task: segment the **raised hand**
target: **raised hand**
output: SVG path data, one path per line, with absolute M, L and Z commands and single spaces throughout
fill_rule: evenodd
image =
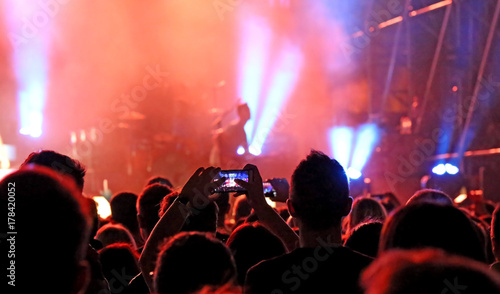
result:
M 286 202 L 289 197 L 289 191 L 290 187 L 288 182 L 286 179 L 282 178 L 273 178 L 268 180 L 268 181 L 272 186 L 276 192 L 276 197 L 272 198 L 273 201 L 278 202 Z
M 248 170 L 251 175 L 248 182 L 242 180 L 236 179 L 235 180 L 236 183 L 247 190 L 247 198 L 251 207 L 255 209 L 263 205 L 267 205 L 267 203 L 264 196 L 262 178 L 258 169 L 255 165 L 249 164 L 244 166 L 244 170 Z
M 183 187 L 179 196 L 180 199 L 187 199 L 195 209 L 208 203 L 210 194 L 225 181 L 225 178 L 218 179 L 217 181 L 213 181 L 214 177 L 218 175 L 221 169 L 219 168 L 211 167 L 205 168 L 201 167 L 194 172 L 194 173 Z

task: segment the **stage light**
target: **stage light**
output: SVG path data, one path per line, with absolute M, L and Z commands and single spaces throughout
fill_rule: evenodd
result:
M 261 150 L 269 134 L 273 128 L 277 120 L 281 114 L 281 109 L 282 109 L 294 88 L 296 82 L 298 78 L 302 62 L 302 53 L 299 48 L 290 44 L 284 44 L 281 49 L 281 53 L 273 70 L 270 82 L 270 88 L 268 93 L 265 97 L 265 105 L 263 106 L 263 110 L 259 118 L 251 144 L 259 150 Z
M 97 212 L 100 217 L 100 218 L 105 219 L 111 215 L 111 210 L 110 205 L 108 201 L 105 197 L 101 196 L 93 196 L 92 198 L 96 203 L 97 208 Z
M 454 200 L 454 201 L 456 204 L 460 204 L 461 203 L 467 199 L 467 194 L 461 194 L 457 196 Z
M 359 179 L 362 175 L 362 173 L 358 170 L 352 167 L 349 167 L 346 172 L 347 175 L 350 179 L 355 180 Z
M 259 148 L 253 145 L 250 145 L 249 148 L 249 153 L 255 156 L 259 156 L 262 152 L 263 151 Z
M 365 124 L 360 126 L 357 134 L 355 146 L 350 165 L 353 168 L 357 170 L 362 170 L 370 157 L 374 149 L 375 144 L 378 142 L 379 136 L 378 131 L 378 127 L 374 124 Z
M 440 175 L 444 175 L 446 173 L 446 169 L 445 165 L 441 163 L 436 166 L 432 168 L 432 172 L 435 174 Z
M 453 165 L 449 163 L 446 163 L 445 165 L 445 169 L 448 174 L 453 175 L 457 174 L 459 172 L 459 168 L 458 167 Z
M 18 100 L 20 119 L 20 127 L 19 134 L 30 136 L 36 138 L 40 137 L 42 133 L 43 116 L 42 112 L 45 98 L 44 95 L 44 90 L 40 87 L 36 85 L 29 85 L 30 89 L 18 92 Z M 29 76 L 18 76 L 18 81 L 20 84 L 20 88 L 23 81 L 20 80 L 29 79 Z M 29 83 L 32 81 L 25 81 L 25 83 Z
M 353 130 L 348 127 L 334 127 L 330 129 L 329 136 L 330 147 L 332 151 L 333 156 L 344 168 L 348 166 L 350 158 L 353 138 Z
M 250 16 L 242 18 L 240 30 L 240 44 L 239 71 L 238 94 L 247 104 L 251 113 L 251 119 L 245 124 L 244 128 L 247 135 L 247 141 L 251 142 L 254 131 L 256 119 L 258 112 L 259 100 L 261 93 L 269 51 L 271 41 L 272 33 L 268 24 L 263 18 L 255 16 Z
M 8 35 L 13 42 L 12 53 L 12 66 L 16 77 L 17 91 L 17 100 L 19 115 L 19 133 L 36 138 L 42 136 L 43 112 L 45 101 L 47 78 L 47 45 L 43 41 L 51 38 L 45 38 L 46 34 L 50 34 L 49 22 L 49 16 L 46 12 L 27 0 L 8 0 L 4 2 L 5 18 L 8 32 L 17 32 Z
M 245 153 L 245 148 L 243 146 L 239 146 L 237 150 L 237 154 L 240 155 L 244 155 Z

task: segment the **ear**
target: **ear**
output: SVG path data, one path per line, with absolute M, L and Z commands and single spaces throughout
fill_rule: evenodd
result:
M 492 237 L 491 236 L 492 250 L 494 255 L 497 261 L 499 261 L 500 259 L 500 244 L 497 242 L 496 238 Z
M 346 216 L 349 215 L 350 212 L 352 207 L 353 199 L 351 196 L 349 196 L 345 206 L 342 212 L 342 216 Z
M 145 221 L 143 217 L 144 216 L 142 216 L 139 214 L 137 214 L 137 217 L 139 228 L 143 228 L 145 225 Z
M 78 294 L 82 294 L 86 293 L 87 288 L 90 282 L 91 277 L 90 274 L 90 266 L 87 260 L 81 260 L 77 266 L 77 271 L 74 284 L 73 287 L 73 291 L 72 293 Z
M 296 212 L 292 202 L 290 199 L 287 199 L 286 201 L 287 207 L 289 212 L 292 217 L 296 217 Z

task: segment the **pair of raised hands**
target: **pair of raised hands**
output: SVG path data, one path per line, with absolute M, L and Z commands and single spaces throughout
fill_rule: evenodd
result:
M 205 204 L 211 199 L 211 195 L 215 189 L 222 185 L 226 179 L 222 178 L 214 181 L 214 179 L 222 169 L 208 166 L 208 168 L 198 168 L 195 172 L 184 186 L 179 196 L 179 198 L 188 200 L 194 208 L 195 207 Z M 247 191 L 246 195 L 250 205 L 255 208 L 262 205 L 266 205 L 266 202 L 263 190 L 263 183 L 262 178 L 258 169 L 255 165 L 247 164 L 244 168 L 244 170 L 248 170 L 252 175 L 247 182 L 242 180 L 236 179 L 235 182 Z M 278 194 L 273 200 L 278 201 L 285 202 L 288 197 L 288 192 L 289 186 L 286 180 L 273 179 L 269 181 Z

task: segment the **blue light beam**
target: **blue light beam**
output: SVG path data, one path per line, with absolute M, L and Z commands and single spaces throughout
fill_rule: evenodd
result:
M 361 172 L 370 157 L 372 153 L 376 143 L 378 142 L 379 136 L 378 127 L 374 124 L 365 124 L 360 127 L 357 133 L 356 143 L 351 162 L 351 167 Z
M 265 104 L 255 131 L 255 135 L 252 140 L 250 146 L 257 150 L 263 151 L 261 150 L 268 136 L 280 115 L 282 110 L 293 90 L 299 76 L 303 58 L 301 50 L 297 47 L 287 43 L 283 48 L 273 73 L 268 94 L 265 100 Z
M 342 165 L 346 169 L 350 161 L 350 157 L 352 148 L 353 136 L 353 130 L 348 127 L 332 127 L 329 132 L 329 141 L 332 152 L 333 157 Z
M 240 42 L 241 46 L 240 50 L 241 54 L 239 62 L 239 78 L 238 95 L 248 104 L 251 114 L 251 119 L 246 123 L 244 128 L 247 135 L 247 141 L 251 141 L 256 119 L 255 118 L 258 112 L 259 100 L 262 88 L 264 74 L 269 54 L 272 34 L 269 26 L 264 19 L 256 16 L 252 16 L 244 19 L 241 23 L 241 38 Z

